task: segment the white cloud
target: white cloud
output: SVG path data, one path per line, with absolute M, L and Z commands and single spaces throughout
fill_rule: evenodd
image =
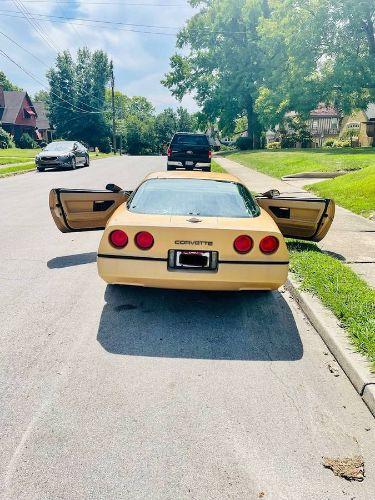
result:
M 133 32 L 127 30 L 176 32 L 178 27 L 182 26 L 193 11 L 186 3 L 180 0 L 126 0 L 130 3 L 176 4 L 180 6 L 166 7 L 126 6 L 113 3 L 108 5 L 87 3 L 83 0 L 77 0 L 75 4 L 58 4 L 52 1 L 26 4 L 29 11 L 40 14 L 115 22 L 131 23 L 135 25 L 164 26 L 162 29 L 133 26 L 120 26 L 121 30 L 115 26 L 92 24 L 79 21 L 70 24 L 39 21 L 52 41 L 60 48 L 74 51 L 84 43 L 91 49 L 103 49 L 113 58 L 118 85 L 121 90 L 132 95 L 144 95 L 152 101 L 157 109 L 169 106 L 175 107 L 180 105 L 159 82 L 169 67 L 169 58 L 175 50 L 175 37 Z M 3 16 L 8 21 L 3 31 L 45 62 L 49 67 L 57 54 L 47 45 L 24 19 Z M 14 59 L 40 79 L 44 79 L 46 68 L 8 40 L 4 42 L 1 36 L 1 47 Z M 12 81 L 33 93 L 41 87 L 8 61 L 0 57 L 0 66 Z M 182 103 L 190 109 L 196 109 L 196 105 L 190 95 Z M 1 9 L 8 10 L 16 10 L 12 2 L 2 2 Z

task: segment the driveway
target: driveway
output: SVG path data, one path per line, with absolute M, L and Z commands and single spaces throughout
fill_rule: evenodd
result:
M 50 187 L 102 188 L 110 182 L 132 189 L 147 172 L 166 168 L 164 157 L 122 157 L 94 161 L 90 168 L 61 172 L 32 173 L 0 180 L 1 247 L 0 296 L 0 496 L 6 500 L 21 499 L 246 499 L 372 499 L 375 485 L 374 419 L 341 370 L 334 377 L 327 365 L 336 366 L 324 344 L 286 292 L 264 293 L 204 293 L 106 286 L 97 276 L 95 261 L 100 232 L 61 234 L 54 226 L 47 207 Z M 367 477 L 363 483 L 348 483 L 322 467 L 322 456 L 342 457 L 364 455 Z

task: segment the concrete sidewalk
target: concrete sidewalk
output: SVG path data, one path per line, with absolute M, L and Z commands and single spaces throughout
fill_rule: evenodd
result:
M 337 205 L 335 219 L 328 234 L 318 246 L 323 250 L 332 253 L 336 257 L 346 263 L 371 286 L 375 288 L 375 223 L 351 212 Z M 226 158 L 215 157 L 215 159 L 227 172 L 240 178 L 251 191 L 262 193 L 272 188 L 277 189 L 282 193 L 294 194 L 298 196 L 306 196 L 310 197 L 314 195 L 302 189 L 300 185 L 316 182 L 316 180 L 307 179 L 303 180 L 299 179 L 285 181 L 277 179 L 254 170 Z

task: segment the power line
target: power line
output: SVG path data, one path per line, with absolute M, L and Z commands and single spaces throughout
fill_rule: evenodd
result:
M 115 26 L 111 28 L 126 32 L 130 32 L 144 34 L 148 34 L 159 35 L 166 36 L 175 37 L 178 35 L 175 33 L 169 33 L 158 31 L 140 30 L 128 28 L 123 28 Z M 100 29 L 105 29 L 105 26 L 92 26 L 82 23 L 73 22 L 67 23 L 67 21 L 59 20 L 48 19 L 48 22 L 53 23 L 71 24 L 77 26 L 83 26 L 91 28 Z M 3 16 L 16 18 L 21 19 L 21 17 L 17 13 L 13 14 L 3 13 L 5 12 L 1 11 L 0 12 Z
M 182 27 L 174 26 L 164 26 L 141 24 L 127 23 L 120 21 L 113 21 L 93 19 L 82 18 L 62 16 L 56 16 L 52 15 L 40 14 L 35 13 L 34 15 L 52 22 L 57 22 L 54 20 L 73 21 L 79 21 L 85 23 L 103 24 L 113 26 L 127 26 L 139 28 L 166 29 L 171 30 L 180 30 Z M 246 34 L 246 31 L 237 31 L 215 30 L 209 28 L 203 27 L 198 29 L 192 30 L 201 33 L 233 34 Z M 15 11 L 3 10 L 1 11 L 4 15 L 11 14 L 17 14 Z M 176 33 L 155 32 L 158 34 L 164 34 L 172 36 L 176 36 Z M 133 31 L 129 29 L 124 31 Z
M 131 6 L 156 7 L 182 7 L 187 6 L 186 2 L 170 4 L 166 3 L 153 4 L 147 3 L 142 3 L 128 2 L 124 3 L 119 1 L 89 1 L 85 0 L 85 5 L 119 5 L 124 7 Z M 77 5 L 75 0 L 71 1 L 72 0 L 55 0 L 54 4 L 73 5 Z M 50 3 L 50 0 L 24 0 L 24 3 L 31 4 Z M 5 3 L 10 0 L 0 0 L 0 1 Z
M 70 107 L 68 108 L 61 106 L 59 106 L 70 111 L 74 111 L 86 114 L 104 114 L 106 111 L 90 111 L 84 110 L 73 105 L 68 101 L 49 89 L 47 86 L 31 73 L 20 65 L 1 49 L 0 50 L 0 54 L 1 54 L 20 69 L 26 74 L 40 85 L 45 89 L 62 101 L 70 105 Z
M 39 24 L 37 22 L 31 15 L 24 5 L 22 4 L 21 0 L 13 0 L 13 3 L 18 10 L 27 21 L 32 27 L 39 35 L 40 37 L 49 47 L 58 52 L 58 50 L 55 45 L 51 42 L 50 41 L 48 37 L 43 31 Z
M 167 26 L 153 25 L 143 24 L 127 23 L 120 21 L 113 21 L 103 20 L 84 18 L 63 16 L 51 15 L 37 13 L 33 13 L 33 15 L 46 19 L 50 20 L 51 19 L 58 19 L 70 21 L 78 21 L 94 23 L 100 23 L 104 24 L 125 26 L 136 27 L 144 27 L 149 28 L 178 30 L 181 28 L 177 26 Z M 1 12 L 10 13 L 17 13 L 16 11 L 6 10 Z
M 7 39 L 23 50 L 30 55 L 36 60 L 41 63 L 44 67 L 49 68 L 49 66 L 42 60 L 29 50 L 10 37 L 0 30 L 0 35 L 2 35 Z M 81 89 L 81 91 L 77 93 L 79 97 L 83 97 L 85 96 L 92 97 L 90 93 L 85 91 L 84 89 Z M 100 111 L 99 109 L 94 106 L 90 105 L 87 106 L 96 111 Z

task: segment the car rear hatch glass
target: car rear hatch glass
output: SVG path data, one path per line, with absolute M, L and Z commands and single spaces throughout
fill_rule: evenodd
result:
M 243 185 L 233 182 L 205 179 L 178 179 L 149 179 L 142 184 L 129 201 L 128 208 L 130 212 L 147 214 L 194 217 L 217 217 L 248 218 L 257 217 L 260 213 L 259 208 L 253 197 Z

